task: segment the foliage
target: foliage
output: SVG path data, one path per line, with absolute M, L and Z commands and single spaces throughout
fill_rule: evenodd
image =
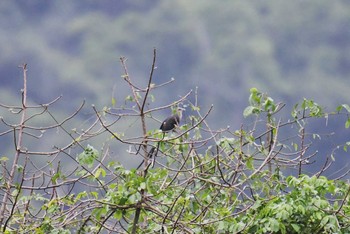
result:
M 14 156 L 12 161 L 4 155 L 1 159 L 1 196 L 0 219 L 2 233 L 100 233 L 107 232 L 132 233 L 350 233 L 350 185 L 340 177 L 333 180 L 322 175 L 331 167 L 332 161 L 328 162 L 314 174 L 303 171 L 314 160 L 319 160 L 321 155 L 310 150 L 311 143 L 307 142 L 308 136 L 316 133 L 310 133 L 305 130 L 310 122 L 322 118 L 348 116 L 349 107 L 345 103 L 327 114 L 322 107 L 308 98 L 293 107 L 290 118 L 285 121 L 279 115 L 285 108 L 284 103 L 276 103 L 273 98 L 255 88 L 250 89 L 249 106 L 243 111 L 244 117 L 251 118 L 252 122 L 234 131 L 228 129 L 212 130 L 206 120 L 212 109 L 202 112 L 198 104 L 190 102 L 192 91 L 165 106 L 153 107 L 151 103 L 156 100 L 152 94 L 155 89 L 161 88 L 166 84 L 153 84 L 153 75 L 156 65 L 156 50 L 154 55 L 148 84 L 143 88 L 132 80 L 128 72 L 125 58 L 121 58 L 122 67 L 125 72 L 122 77 L 131 90 L 121 108 L 104 108 L 100 110 L 93 106 L 94 118 L 88 128 L 81 130 L 74 129 L 70 131 L 65 128 L 65 123 L 79 114 L 80 108 L 67 118 L 52 125 L 31 125 L 28 121 L 49 113 L 49 109 L 56 102 L 35 106 L 26 105 L 26 86 L 24 86 L 21 106 L 12 106 L 1 104 L 1 108 L 21 117 L 19 123 L 11 124 L 7 118 L 2 120 L 2 127 L 8 127 L 0 136 L 14 134 Z M 173 132 L 165 133 L 147 128 L 149 121 L 154 121 L 158 110 L 173 107 L 182 104 L 194 112 Z M 55 146 L 53 151 L 34 151 L 25 147 L 26 138 L 45 139 L 45 131 L 61 129 L 71 141 L 67 146 Z M 118 155 L 114 155 L 109 149 L 112 143 L 124 148 L 131 161 L 138 155 L 145 159 L 140 169 L 127 169 L 118 160 Z M 124 124 L 123 120 L 136 116 L 140 123 L 140 135 L 130 136 L 117 130 Z M 94 139 L 108 134 L 103 146 L 98 146 Z M 23 66 L 24 85 L 27 78 L 27 67 Z M 348 146 L 340 142 L 338 146 Z M 40 162 L 34 160 L 40 156 Z

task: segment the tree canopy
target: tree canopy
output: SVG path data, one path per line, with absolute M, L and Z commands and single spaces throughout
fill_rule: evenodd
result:
M 154 91 L 174 82 L 154 83 L 153 77 L 156 70 L 156 49 L 148 80 L 145 85 L 140 84 L 130 75 L 125 57 L 120 58 L 123 72 L 122 78 L 129 88 L 130 92 L 121 106 L 98 108 L 94 105 L 90 108 L 95 116 L 77 128 L 70 128 L 70 123 L 84 110 L 84 102 L 70 115 L 62 118 L 56 117 L 52 110 L 61 97 L 45 104 L 32 105 L 27 102 L 28 66 L 22 65 L 24 84 L 20 106 L 16 106 L 0 103 L 0 107 L 10 113 L 12 117 L 3 118 L 1 137 L 12 136 L 13 158 L 4 156 L 0 159 L 2 171 L 0 192 L 1 196 L 0 219 L 2 232 L 9 233 L 155 233 L 349 233 L 350 187 L 345 178 L 349 170 L 340 171 L 332 180 L 327 174 L 336 159 L 333 154 L 324 160 L 324 155 L 313 148 L 313 142 L 323 138 L 330 139 L 334 134 L 309 132 L 311 122 L 333 118 L 343 122 L 344 128 L 350 128 L 350 106 L 344 104 L 329 112 L 311 99 L 305 99 L 288 111 L 284 103 L 276 101 L 266 93 L 261 92 L 256 88 L 250 88 L 249 105 L 242 111 L 245 118 L 252 117 L 238 129 L 233 130 L 229 128 L 213 129 L 207 121 L 214 107 L 203 108 L 197 103 L 200 98 L 193 90 L 170 103 L 154 107 L 157 101 Z M 181 104 L 191 113 L 176 127 L 175 131 L 167 133 L 152 127 L 152 123 L 162 123 L 156 117 L 158 111 L 176 107 Z M 121 162 L 121 152 L 114 153 L 114 148 L 124 148 L 123 154 L 132 162 L 138 157 L 144 160 L 141 169 L 127 169 Z M 54 144 L 52 149 L 46 147 L 49 143 L 49 131 L 59 131 L 67 143 L 63 145 Z M 339 141 L 333 152 L 341 150 L 346 152 L 350 143 Z M 316 161 L 324 161 L 314 172 L 307 169 Z M 30 140 L 43 147 L 38 150 L 29 147 Z M 54 123 L 40 121 L 48 115 Z M 287 120 L 283 118 L 285 110 L 291 114 Z M 136 128 L 137 135 L 128 129 Z M 121 131 L 127 122 L 127 131 Z

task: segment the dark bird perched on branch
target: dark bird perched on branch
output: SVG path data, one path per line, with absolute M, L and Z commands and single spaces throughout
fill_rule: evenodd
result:
M 180 124 L 180 120 L 182 119 L 182 111 L 184 111 L 184 108 L 178 107 L 176 113 L 173 115 L 166 118 L 162 123 L 160 127 L 163 133 L 163 138 L 157 142 L 157 147 L 155 147 L 153 146 L 147 156 L 147 158 L 151 159 L 152 157 L 154 158 L 154 160 L 157 155 L 159 147 L 159 143 L 163 140 L 164 137 L 166 132 L 168 132 L 172 130 Z M 139 169 L 144 163 L 144 159 L 139 166 L 136 168 Z M 154 157 L 153 156 L 154 152 L 155 150 L 155 154 Z
M 177 126 L 179 126 L 180 121 L 182 117 L 182 112 L 184 109 L 178 106 L 176 114 L 173 115 L 165 119 L 162 123 L 160 127 L 160 128 L 163 132 L 167 132 L 174 129 Z

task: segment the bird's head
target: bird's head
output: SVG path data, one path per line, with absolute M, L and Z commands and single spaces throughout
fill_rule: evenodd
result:
M 177 113 L 180 119 L 182 118 L 182 112 L 185 111 L 185 108 L 178 106 L 176 110 L 176 115 Z

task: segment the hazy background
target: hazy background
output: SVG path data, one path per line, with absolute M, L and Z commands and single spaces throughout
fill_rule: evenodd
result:
M 153 106 L 168 104 L 180 96 L 197 87 L 201 106 L 204 112 L 214 103 L 214 109 L 208 121 L 214 129 L 230 125 L 232 130 L 239 129 L 243 120 L 242 112 L 248 103 L 249 89 L 255 87 L 271 96 L 277 101 L 285 102 L 288 109 L 305 97 L 313 99 L 330 111 L 340 104 L 349 103 L 350 73 L 350 2 L 321 0 L 309 1 L 282 1 L 278 0 L 264 1 L 211 1 L 207 0 L 149 1 L 136 0 L 100 1 L 91 0 L 81 1 L 1 0 L 0 5 L 0 103 L 17 104 L 21 101 L 22 76 L 18 64 L 28 63 L 28 94 L 31 103 L 46 103 L 62 94 L 64 98 L 54 106 L 54 112 L 59 118 L 69 114 L 85 99 L 88 105 L 79 117 L 83 122 L 93 115 L 90 105 L 94 104 L 99 108 L 112 105 L 112 96 L 117 100 L 116 106 L 122 105 L 129 90 L 121 77 L 123 72 L 118 59 L 122 56 L 128 58 L 128 66 L 131 77 L 140 84 L 145 84 L 149 75 L 153 47 L 157 48 L 158 56 L 154 82 L 158 84 L 176 78 L 174 83 L 156 91 Z M 344 129 L 344 121 L 330 120 L 326 128 L 324 120 L 314 124 L 313 128 L 325 133 L 332 131 L 337 133 L 333 138 L 319 145 L 321 161 L 338 145 L 348 141 L 349 132 Z M 0 155 L 12 156 L 14 151 L 11 145 L 13 135 L 0 137 Z M 62 139 L 49 136 L 34 145 L 29 149 L 50 149 L 54 145 L 60 145 Z M 338 159 L 339 167 L 350 160 L 344 152 Z M 162 111 L 157 118 L 161 119 L 171 112 Z M 5 109 L 0 109 L 0 116 L 9 116 Z M 285 121 L 290 117 L 286 112 Z M 1 124 L 0 130 L 7 129 Z

